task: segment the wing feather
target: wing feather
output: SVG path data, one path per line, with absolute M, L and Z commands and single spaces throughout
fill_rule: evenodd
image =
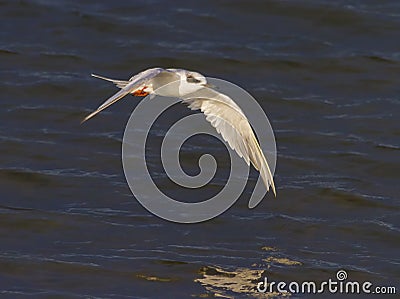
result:
M 251 125 L 241 109 L 231 98 L 226 95 L 210 89 L 206 89 L 207 91 L 205 95 L 184 98 L 183 102 L 187 104 L 190 109 L 195 110 L 200 110 L 205 114 L 206 118 L 229 145 L 232 149 L 236 151 L 239 156 L 243 158 L 248 165 L 251 163 L 260 174 L 267 190 L 271 187 L 276 196 L 276 192 L 272 175 L 266 159 L 260 147 Z

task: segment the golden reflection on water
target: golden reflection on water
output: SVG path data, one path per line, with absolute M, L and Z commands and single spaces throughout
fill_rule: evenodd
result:
M 289 259 L 285 257 L 268 256 L 267 258 L 263 259 L 261 264 L 254 264 L 250 266 L 254 268 L 239 268 L 233 271 L 226 270 L 215 266 L 207 266 L 200 269 L 199 274 L 203 277 L 193 280 L 196 282 L 201 284 L 207 292 L 206 294 L 202 294 L 201 297 L 208 298 L 208 297 L 231 298 L 235 298 L 240 295 L 246 295 L 250 298 L 286 298 L 291 296 L 290 292 L 284 293 L 275 292 L 271 293 L 261 293 L 257 291 L 257 284 L 262 281 L 265 275 L 266 269 L 270 269 L 272 264 L 276 264 L 290 266 L 302 266 L 301 262 Z M 265 246 L 260 249 L 270 252 L 277 252 L 278 248 Z

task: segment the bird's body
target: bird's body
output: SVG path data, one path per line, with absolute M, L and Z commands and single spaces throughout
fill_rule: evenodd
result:
M 92 74 L 94 77 L 109 81 L 115 84 L 120 90 L 108 99 L 93 112 L 86 117 L 82 122 L 86 121 L 108 107 L 128 94 L 132 94 L 136 96 L 146 96 L 147 94 L 181 98 L 182 102 L 188 104 L 189 109 L 196 110 L 200 109 L 205 114 L 206 118 L 229 145 L 233 149 L 245 160 L 248 165 L 251 163 L 260 173 L 265 185 L 267 189 L 271 186 L 275 196 L 276 193 L 272 175 L 266 159 L 262 151 L 246 116 L 237 104 L 229 97 L 212 89 L 204 76 L 196 72 L 180 69 L 151 68 L 140 73 L 132 77 L 127 81 L 123 80 L 116 80 Z M 190 95 L 198 91 L 202 91 L 201 97 L 197 96 L 190 97 Z

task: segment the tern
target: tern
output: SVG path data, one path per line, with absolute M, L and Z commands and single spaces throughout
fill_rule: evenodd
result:
M 271 171 L 266 159 L 260 147 L 259 143 L 247 118 L 239 106 L 228 96 L 215 90 L 212 85 L 208 84 L 206 78 L 197 72 L 181 69 L 174 69 L 152 68 L 143 71 L 133 76 L 128 80 L 117 80 L 94 74 L 91 76 L 114 83 L 120 90 L 109 98 L 94 111 L 85 117 L 82 121 L 82 123 L 88 120 L 117 101 L 129 94 L 137 96 L 157 95 L 162 96 L 177 97 L 191 109 L 203 112 L 206 118 L 229 145 L 239 156 L 243 158 L 248 165 L 252 164 L 255 169 L 259 171 L 267 190 L 271 187 L 276 197 L 276 191 Z M 207 89 L 207 96 L 203 98 L 188 96 L 202 89 Z

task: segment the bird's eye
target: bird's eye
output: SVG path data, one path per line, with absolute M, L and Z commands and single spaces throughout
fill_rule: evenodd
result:
M 193 75 L 188 75 L 187 78 L 187 82 L 190 83 L 200 83 L 201 81 L 193 77 Z

